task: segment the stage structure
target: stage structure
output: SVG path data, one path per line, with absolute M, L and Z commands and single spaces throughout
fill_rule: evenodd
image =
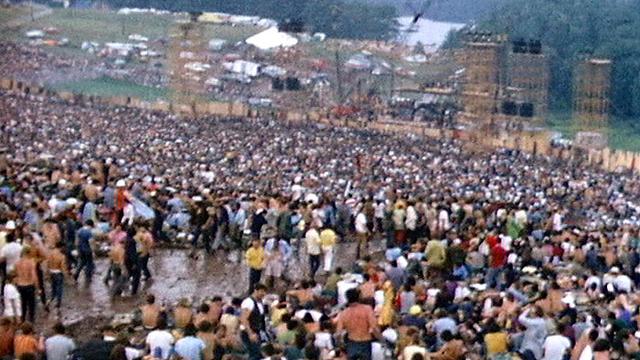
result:
M 191 15 L 188 20 L 182 20 L 176 21 L 175 25 L 171 28 L 169 36 L 169 50 L 167 55 L 170 80 L 170 91 L 172 103 L 187 108 L 178 110 L 190 111 L 195 113 L 195 101 L 205 95 L 206 88 L 205 83 L 209 66 L 206 56 L 206 42 L 203 29 L 202 24 L 197 21 L 197 15 Z
M 611 74 L 612 62 L 607 59 L 587 59 L 581 61 L 577 66 L 574 73 L 573 104 L 573 114 L 579 128 L 586 131 L 594 131 L 601 130 L 608 125 L 609 114 L 610 110 Z

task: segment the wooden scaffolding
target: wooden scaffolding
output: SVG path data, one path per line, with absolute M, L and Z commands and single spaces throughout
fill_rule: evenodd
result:
M 197 71 L 197 66 L 207 62 L 206 56 L 204 52 L 206 48 L 206 43 L 201 24 L 196 21 L 193 17 L 189 20 L 183 21 L 177 21 L 170 31 L 169 38 L 169 44 L 167 57 L 170 80 L 171 101 L 179 106 L 187 106 L 188 108 L 177 110 L 191 111 L 195 114 L 194 103 L 205 91 L 204 81 L 206 80 L 206 76 L 204 72 Z
M 580 62 L 575 69 L 573 95 L 573 114 L 579 128 L 583 130 L 597 130 L 606 127 L 608 121 L 610 109 L 611 74 L 612 62 L 607 59 L 588 59 Z
M 483 33 L 471 33 L 466 36 L 465 47 L 460 59 L 465 69 L 465 73 L 461 96 L 463 107 L 462 120 L 476 124 L 493 122 L 499 109 L 499 99 L 505 79 L 505 72 L 504 55 L 506 40 L 506 36 Z

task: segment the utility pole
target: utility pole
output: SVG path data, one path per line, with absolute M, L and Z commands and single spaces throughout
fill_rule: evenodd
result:
M 343 98 L 342 80 L 341 69 L 341 63 L 339 51 L 340 50 L 336 49 L 335 54 L 336 73 L 337 83 L 337 92 L 338 102 L 342 104 Z

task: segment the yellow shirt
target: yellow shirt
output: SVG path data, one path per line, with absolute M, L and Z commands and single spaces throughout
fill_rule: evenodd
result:
M 487 355 L 491 355 L 495 354 L 504 353 L 508 351 L 508 337 L 506 333 L 502 332 L 492 333 L 486 334 L 484 338 L 486 347 Z
M 265 256 L 263 247 L 260 247 L 257 249 L 252 246 L 247 250 L 245 254 L 245 258 L 249 267 L 255 269 L 262 269 L 264 266 L 264 262 Z
M 320 234 L 320 242 L 323 249 L 327 249 L 332 247 L 336 243 L 336 239 L 337 237 L 334 231 L 330 229 L 324 229 Z

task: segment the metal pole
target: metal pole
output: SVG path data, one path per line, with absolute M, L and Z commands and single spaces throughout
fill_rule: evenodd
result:
M 338 103 L 342 103 L 343 99 L 342 80 L 341 71 L 341 67 L 339 50 L 337 49 L 336 48 L 335 55 L 336 69 L 337 87 L 337 91 Z

